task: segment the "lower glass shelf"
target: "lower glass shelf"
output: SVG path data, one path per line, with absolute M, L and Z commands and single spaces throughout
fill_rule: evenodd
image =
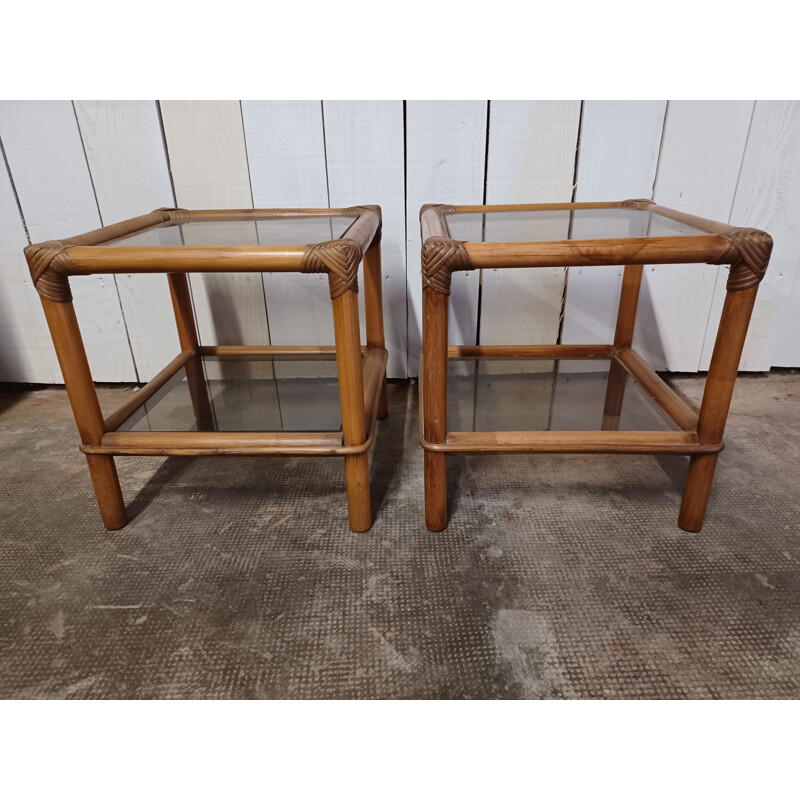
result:
M 264 356 L 231 357 L 204 355 L 195 355 L 131 416 L 117 428 L 117 432 L 193 432 L 197 431 L 240 432 L 337 432 L 341 430 L 341 415 L 336 361 L 334 355 L 294 360 Z
M 680 430 L 664 411 L 617 362 L 612 370 L 609 358 L 594 358 L 590 360 L 513 358 L 450 358 L 448 359 L 447 430 L 471 432 L 512 431 L 599 431 L 603 430 L 636 431 L 674 431 Z M 610 418 L 605 412 L 610 373 L 616 390 L 622 393 L 622 406 L 618 417 Z

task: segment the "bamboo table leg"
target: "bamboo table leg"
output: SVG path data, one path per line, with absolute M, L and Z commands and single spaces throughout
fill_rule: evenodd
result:
M 614 344 L 616 348 L 631 348 L 635 326 L 639 294 L 643 269 L 643 265 L 627 265 L 624 269 L 616 326 Z M 627 377 L 627 372 L 617 360 L 611 359 L 602 424 L 602 430 L 618 430 Z
M 106 430 L 90 371 L 72 302 L 53 302 L 42 297 L 41 301 L 52 337 L 75 419 L 83 444 L 99 445 Z M 115 530 L 124 527 L 128 521 L 113 456 L 97 454 L 87 454 L 86 456 L 102 519 L 106 529 Z
M 425 439 L 432 443 L 441 443 L 445 440 L 447 428 L 447 335 L 449 295 L 426 286 L 423 291 L 423 339 L 424 343 L 423 362 L 424 387 L 423 430 Z M 444 453 L 426 450 L 424 457 L 426 526 L 431 531 L 443 531 L 447 525 L 446 457 Z
M 366 251 L 363 258 L 364 274 L 366 331 L 367 346 L 385 349 L 384 323 L 383 318 L 380 234 L 378 234 L 373 242 Z M 388 409 L 386 379 L 383 379 L 377 415 L 378 420 L 388 417 Z
M 337 364 L 339 384 L 344 445 L 362 445 L 366 440 L 365 411 L 364 405 L 358 306 L 357 294 L 353 289 L 349 289 L 332 300 Z M 345 463 L 350 529 L 355 532 L 367 531 L 372 526 L 368 469 L 368 457 L 365 453 L 345 456 Z
M 720 321 L 700 411 L 697 430 L 702 444 L 721 444 L 746 335 L 758 288 L 757 284 L 743 290 L 728 289 Z M 679 515 L 678 524 L 684 531 L 696 532 L 701 529 L 713 480 L 718 453 L 691 455 L 689 470 Z
M 168 273 L 168 280 L 181 350 L 191 350 L 196 353 L 199 347 L 199 341 L 192 306 L 187 274 L 179 273 Z M 210 431 L 215 429 L 212 409 L 202 365 L 199 356 L 195 356 L 185 366 L 189 391 L 198 430 L 203 431 Z

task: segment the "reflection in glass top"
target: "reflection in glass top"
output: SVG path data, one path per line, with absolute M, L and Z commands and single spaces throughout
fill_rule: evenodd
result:
M 604 409 L 611 359 L 594 359 L 590 362 L 573 360 L 495 359 L 448 359 L 447 431 L 506 431 L 677 430 L 676 426 L 664 412 L 618 364 L 614 368 L 614 379 L 625 385 L 622 408 L 618 419 L 604 418 Z
M 451 238 L 463 241 L 482 242 L 525 242 L 611 238 L 665 237 L 710 235 L 703 231 L 647 211 L 623 208 L 587 209 L 447 214 L 446 219 Z
M 108 242 L 108 246 L 178 246 L 182 245 L 199 246 L 291 246 L 309 244 L 340 238 L 355 221 L 353 217 L 322 217 L 275 218 L 255 221 L 192 222 L 181 225 L 156 227 Z
M 213 356 L 195 356 L 117 430 L 141 432 L 151 431 L 290 432 L 338 432 L 341 428 L 341 419 L 336 362 L 332 360 L 281 360 L 268 357 L 257 359 L 222 358 Z

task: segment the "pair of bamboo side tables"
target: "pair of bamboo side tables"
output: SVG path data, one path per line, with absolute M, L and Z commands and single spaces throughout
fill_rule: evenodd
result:
M 620 202 L 490 206 L 424 206 L 422 212 L 423 350 L 420 367 L 420 440 L 425 452 L 425 514 L 428 530 L 440 531 L 447 527 L 446 458 L 448 454 L 586 453 L 690 455 L 690 464 L 678 522 L 685 531 L 701 530 L 751 312 L 771 254 L 772 239 L 760 230 L 733 227 L 661 207 L 646 199 Z M 381 215 L 377 205 L 342 209 L 226 210 L 204 211 L 164 209 L 65 240 L 30 245 L 25 252 L 51 332 L 105 527 L 118 530 L 128 522 L 113 456 L 122 455 L 294 455 L 344 456 L 350 529 L 366 531 L 372 524 L 367 456 L 376 420 L 387 416 L 385 346 L 382 304 L 380 243 Z M 452 272 L 499 268 L 583 267 L 625 265 L 613 344 L 448 346 L 448 311 Z M 166 273 L 182 351 L 126 404 L 105 418 L 101 411 L 69 291 L 71 275 Z M 487 361 L 607 362 L 602 419 L 598 430 L 451 430 L 448 425 L 448 363 L 465 359 Z M 327 273 L 333 316 L 335 347 L 200 345 L 187 274 L 233 272 Z M 644 264 L 730 264 L 727 292 L 699 414 L 688 406 L 631 347 Z M 335 360 L 341 416 L 339 430 L 301 430 L 285 424 L 255 430 L 255 423 L 220 424 L 220 397 L 213 398 L 211 374 L 224 376 L 226 363 L 248 361 L 262 364 L 260 375 L 278 376 L 284 361 Z M 626 384 L 629 377 L 664 412 L 672 430 L 619 429 Z M 176 380 L 187 387 L 190 424 L 147 420 L 147 401 L 155 401 Z M 358 272 L 362 259 L 367 346 L 361 346 L 358 303 Z

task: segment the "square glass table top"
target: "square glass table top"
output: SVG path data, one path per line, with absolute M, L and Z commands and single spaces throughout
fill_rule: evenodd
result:
M 293 246 L 311 244 L 341 238 L 355 221 L 357 217 L 345 216 L 315 216 L 301 217 L 282 216 L 263 219 L 246 220 L 238 219 L 219 221 L 192 221 L 181 224 L 166 224 L 148 228 L 129 235 L 116 238 L 104 243 L 105 246 L 144 247 L 156 247 L 193 246 L 216 247 L 249 245 L 258 246 Z
M 611 364 L 611 360 L 598 358 L 590 362 L 570 359 L 479 359 L 450 357 L 448 361 L 447 396 L 447 430 L 451 432 L 535 431 L 597 431 L 610 429 L 624 431 L 678 431 L 678 427 L 633 378 L 621 368 L 617 370 L 617 378 L 624 382 L 624 394 L 620 416 L 611 425 L 604 417 L 604 408 Z
M 608 208 L 590 208 L 488 211 L 484 212 L 446 213 L 445 219 L 451 238 L 458 241 L 481 242 L 526 242 L 653 237 L 711 236 L 710 232 L 650 211 L 632 208 L 612 207 Z
M 193 432 L 200 431 L 269 433 L 276 432 L 340 432 L 341 416 L 336 358 L 292 360 L 267 356 L 249 356 L 245 358 L 226 358 L 197 354 L 118 428 L 118 432 Z

